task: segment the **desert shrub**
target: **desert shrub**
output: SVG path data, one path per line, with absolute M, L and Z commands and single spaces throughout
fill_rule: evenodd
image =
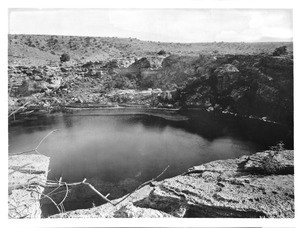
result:
M 281 164 L 275 159 L 271 156 L 266 156 L 266 157 L 262 159 L 260 163 L 261 163 L 260 166 L 256 167 L 253 167 L 252 173 L 256 173 L 266 175 L 276 174 L 280 174 L 284 170 L 282 164 Z
M 271 146 L 270 149 L 274 151 L 281 151 L 285 150 L 284 146 L 285 146 L 283 142 L 282 141 L 278 142 L 275 146 Z
M 152 88 L 154 85 L 154 81 L 152 80 L 144 80 L 142 81 L 140 87 L 141 85 L 141 88 L 145 89 Z
M 90 61 L 86 62 L 86 63 L 82 65 L 82 67 L 87 68 L 89 68 L 93 66 L 93 62 Z
M 65 53 L 61 55 L 60 60 L 62 62 L 66 62 L 70 60 L 70 58 L 69 54 Z
M 272 55 L 274 56 L 278 56 L 287 54 L 287 47 L 286 46 L 283 46 L 276 48 Z
M 131 80 L 130 80 L 126 77 L 124 77 L 119 75 L 115 77 L 114 76 L 114 80 L 112 84 L 112 87 L 119 89 L 131 89 L 135 87 Z
M 103 67 L 110 68 L 118 68 L 119 66 L 118 65 L 118 61 L 115 59 L 114 59 L 110 61 Z
M 156 54 L 161 55 L 165 55 L 166 53 L 166 51 L 162 50 L 161 50 Z

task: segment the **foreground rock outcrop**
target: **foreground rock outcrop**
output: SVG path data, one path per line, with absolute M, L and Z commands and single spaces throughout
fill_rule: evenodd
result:
M 41 185 L 31 185 L 31 183 L 45 183 L 47 179 L 48 170 L 50 158 L 43 155 L 31 154 L 29 155 L 17 155 L 9 156 L 9 174 L 8 178 L 9 182 L 8 197 L 8 203 L 9 207 L 8 216 L 10 218 L 40 218 L 42 213 L 39 200 L 40 200 L 44 189 Z
M 285 151 L 268 151 L 262 152 L 249 156 L 243 156 L 237 159 L 221 160 L 215 161 L 191 168 L 184 174 L 158 182 L 154 182 L 138 190 L 121 203 L 116 206 L 110 204 L 106 204 L 89 209 L 72 211 L 52 216 L 52 218 L 113 217 L 225 217 L 256 218 L 262 217 L 271 218 L 294 218 L 294 166 L 293 151 L 283 150 Z M 112 202 L 116 202 L 121 199 L 117 199 Z

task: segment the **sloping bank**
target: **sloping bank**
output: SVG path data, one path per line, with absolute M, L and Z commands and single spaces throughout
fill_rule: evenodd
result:
M 215 161 L 191 168 L 184 174 L 158 182 L 154 182 L 140 189 L 133 194 L 121 203 L 116 206 L 107 203 L 98 207 L 67 212 L 62 214 L 53 215 L 51 218 L 73 218 L 126 217 L 245 217 L 290 218 L 294 218 L 294 158 L 292 149 L 283 151 L 270 151 L 260 152 L 250 156 L 243 156 L 237 159 L 221 160 Z M 114 202 L 121 200 L 117 199 Z

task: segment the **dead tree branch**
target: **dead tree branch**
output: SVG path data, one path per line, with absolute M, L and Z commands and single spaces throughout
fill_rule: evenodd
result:
M 45 139 L 51 135 L 53 133 L 60 130 L 61 129 L 54 129 L 45 136 L 43 138 L 34 149 L 29 150 L 20 152 L 18 152 L 10 154 L 11 155 L 18 155 L 26 153 L 35 152 L 39 154 L 41 154 L 38 150 L 38 149 Z
M 128 194 L 126 196 L 116 203 L 112 204 L 115 206 L 119 204 L 129 197 L 130 196 L 139 189 L 149 184 L 157 179 L 165 173 L 169 167 L 169 164 L 159 175 L 154 178 L 150 180 L 145 182 L 137 187 L 135 190 Z
M 98 195 L 107 202 L 113 205 L 115 204 L 111 202 L 113 201 L 110 201 L 107 197 L 102 194 L 93 186 L 89 183 L 84 182 L 82 183 L 86 185 Z
M 159 175 L 154 178 L 150 180 L 145 182 L 137 187 L 135 190 L 128 194 L 118 202 L 114 203 L 110 200 L 107 197 L 111 194 L 108 194 L 105 196 L 97 190 L 94 186 L 89 183 L 86 182 L 86 177 L 82 182 L 68 183 L 64 182 L 54 183 L 49 183 L 49 186 L 47 187 L 54 187 L 61 186 L 65 185 L 66 187 L 69 186 L 74 186 L 82 184 L 86 185 L 92 190 L 99 196 L 107 202 L 115 206 L 121 203 L 139 189 L 147 185 L 156 180 L 160 177 L 166 172 L 169 167 L 169 164 Z M 64 198 L 63 202 L 65 200 Z
M 111 194 L 104 195 L 100 192 L 91 184 L 87 182 L 85 177 L 83 181 L 70 183 L 64 182 L 60 179 L 59 181 L 47 180 L 45 183 L 37 181 L 34 180 L 23 184 L 13 185 L 15 186 L 9 186 L 10 189 L 13 189 L 24 188 L 30 191 L 34 191 L 37 192 L 43 196 L 40 198 L 47 198 L 55 205 L 59 212 L 60 213 L 61 213 L 65 211 L 65 209 L 63 204 L 67 198 L 68 194 L 70 190 L 69 187 L 81 185 L 85 185 L 87 186 L 99 196 L 104 200 L 114 206 L 118 205 L 134 193 L 139 189 L 147 185 L 156 180 L 160 177 L 166 172 L 169 167 L 169 164 L 159 175 L 152 179 L 143 183 L 136 188 L 135 190 L 128 194 L 119 201 L 115 203 L 111 201 L 108 197 Z M 35 186 L 40 186 L 46 188 L 54 188 L 54 190 L 53 190 L 48 193 L 47 194 L 41 193 L 34 189 L 33 187 L 37 187 Z M 51 196 L 59 193 L 62 193 L 65 192 L 65 194 L 63 198 L 60 203 L 56 203 L 51 197 Z M 66 190 L 55 192 L 56 191 L 62 187 L 66 187 Z
M 65 184 L 66 188 L 66 193 L 64 197 L 60 203 L 57 205 L 61 205 L 59 206 L 63 207 L 63 203 L 67 197 L 69 191 L 68 186 L 69 185 Z
M 62 212 L 60 208 L 59 209 L 59 205 L 49 196 L 47 194 L 41 193 L 35 190 L 32 189 L 30 190 L 36 192 L 49 199 L 56 207 L 60 214 Z
M 8 115 L 8 117 L 9 117 L 16 114 L 18 111 L 22 109 L 32 101 L 29 101 L 27 102 L 22 106 L 20 107 L 19 108 Z
M 39 143 L 35 149 L 37 151 L 39 147 L 47 137 L 51 135 L 53 133 L 60 130 L 61 129 L 55 129 L 53 130 L 46 135 Z

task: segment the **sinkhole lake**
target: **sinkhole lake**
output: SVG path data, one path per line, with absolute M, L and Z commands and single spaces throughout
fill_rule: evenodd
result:
M 285 126 L 253 119 L 237 117 L 209 112 L 186 112 L 177 117 L 173 115 L 149 115 L 149 113 L 127 114 L 114 111 L 113 115 L 96 115 L 87 111 L 74 114 L 65 114 L 40 116 L 17 123 L 10 123 L 9 128 L 9 153 L 15 153 L 32 149 L 36 147 L 42 138 L 54 129 L 61 129 L 48 137 L 39 148 L 39 152 L 50 157 L 50 171 L 47 179 L 58 180 L 61 176 L 63 181 L 74 182 L 81 181 L 85 178 L 104 194 L 111 193 L 111 198 L 118 198 L 131 191 L 140 184 L 157 176 L 166 166 L 170 166 L 160 179 L 171 177 L 183 173 L 193 166 L 221 159 L 235 158 L 268 149 L 282 141 L 287 149 L 293 149 L 293 130 Z M 96 201 L 96 205 L 102 204 L 98 196 L 88 199 L 83 197 L 82 201 L 66 202 L 66 210 L 91 207 Z M 47 215 L 57 213 L 54 209 L 47 208 Z
M 9 129 L 9 153 L 29 150 L 35 147 L 45 135 L 54 129 L 61 129 L 47 138 L 40 146 L 39 151 L 51 158 L 48 179 L 62 178 L 67 181 L 79 181 L 85 178 L 97 177 L 104 181 L 115 182 L 128 178 L 135 178 L 141 180 L 147 180 L 153 178 L 169 164 L 170 167 L 163 177 L 170 177 L 184 172 L 190 167 L 219 159 L 236 158 L 242 155 L 247 155 L 258 151 L 267 149 L 282 140 L 288 149 L 293 149 L 293 134 L 291 130 L 283 126 L 261 121 L 202 112 L 187 113 L 185 120 L 170 120 L 160 117 L 141 114 L 119 115 L 77 115 L 63 115 L 43 116 L 17 124 L 10 124 Z

